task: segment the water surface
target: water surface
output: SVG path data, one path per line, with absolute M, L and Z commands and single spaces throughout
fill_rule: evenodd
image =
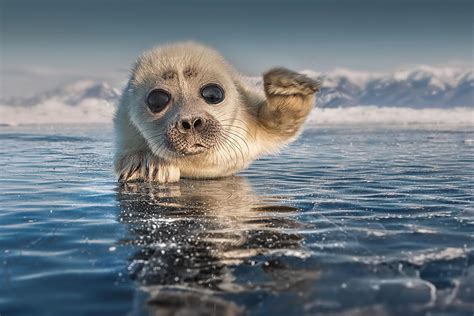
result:
M 218 180 L 198 181 L 187 180 L 167 185 L 133 184 L 118 186 L 110 169 L 113 150 L 111 126 L 1 127 L 0 132 L 0 264 L 0 315 L 78 315 L 87 314 L 114 315 L 166 315 L 175 313 L 210 315 L 339 315 L 343 314 L 412 315 L 471 315 L 474 310 L 474 180 L 474 131 L 468 128 L 412 126 L 408 127 L 321 127 L 308 129 L 299 140 L 277 156 L 263 158 L 236 176 Z

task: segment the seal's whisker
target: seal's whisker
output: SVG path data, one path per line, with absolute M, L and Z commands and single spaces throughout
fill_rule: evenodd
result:
M 250 149 L 246 140 L 243 136 L 239 135 L 239 133 L 238 132 L 234 132 L 226 131 L 225 133 L 229 135 L 232 135 L 238 137 L 244 144 L 247 148 L 247 153 L 250 153 Z

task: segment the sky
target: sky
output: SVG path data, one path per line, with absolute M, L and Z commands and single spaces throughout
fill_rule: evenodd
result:
M 0 97 L 28 95 L 80 78 L 106 80 L 118 82 L 124 81 L 131 64 L 140 53 L 156 45 L 183 40 L 192 40 L 205 43 L 219 50 L 244 74 L 256 75 L 273 66 L 283 66 L 297 70 L 308 69 L 323 71 L 339 68 L 381 72 L 414 65 L 453 65 L 473 68 L 473 2 L 464 0 L 324 0 L 304 1 L 300 0 L 274 1 L 267 0 L 241 1 L 233 0 L 203 1 L 87 0 L 0 0 Z

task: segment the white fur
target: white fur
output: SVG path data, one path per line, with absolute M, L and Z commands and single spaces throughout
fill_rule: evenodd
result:
M 245 82 L 234 68 L 228 64 L 220 54 L 210 48 L 191 42 L 186 42 L 155 48 L 139 57 L 133 68 L 128 84 L 124 92 L 114 119 L 116 139 L 115 170 L 125 181 L 140 180 L 163 182 L 179 181 L 179 177 L 198 178 L 214 178 L 233 174 L 245 168 L 256 158 L 265 154 L 273 153 L 297 136 L 297 132 L 290 136 L 279 135 L 265 128 L 259 118 L 260 109 L 266 102 L 265 94 L 252 88 Z M 225 135 L 217 146 L 201 154 L 185 156 L 177 154 L 163 145 L 165 132 L 169 124 L 184 112 L 188 114 L 203 113 L 203 111 L 211 115 L 221 123 Z M 149 111 L 144 98 L 151 89 L 164 87 L 173 95 L 172 105 L 162 113 L 154 114 Z M 300 83 L 306 78 L 299 74 L 295 81 L 300 88 L 292 86 L 291 79 L 275 79 L 277 84 L 267 86 L 267 93 L 287 94 L 289 88 L 293 94 L 305 89 L 311 94 L 316 90 Z M 225 99 L 221 104 L 209 105 L 199 95 L 200 87 L 212 82 L 221 84 L 225 91 Z M 288 89 L 281 88 L 282 82 Z

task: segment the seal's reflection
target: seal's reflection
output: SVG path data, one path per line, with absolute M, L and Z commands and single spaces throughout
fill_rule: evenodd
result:
M 301 280 L 289 271 L 287 280 L 281 272 L 286 268 L 275 256 L 267 255 L 287 251 L 303 251 L 301 243 L 302 237 L 295 232 L 302 224 L 291 218 L 298 210 L 289 206 L 278 205 L 268 199 L 264 200 L 255 193 L 245 178 L 239 177 L 231 177 L 223 179 L 204 181 L 185 180 L 178 183 L 160 186 L 143 183 L 129 183 L 119 188 L 118 197 L 121 209 L 120 220 L 128 226 L 131 233 L 130 238 L 127 242 L 138 246 L 139 250 L 131 258 L 131 277 L 145 286 L 152 295 L 149 304 L 153 314 L 197 313 L 197 309 L 203 314 L 237 314 L 241 310 L 235 305 L 212 295 L 212 293 L 236 293 L 258 289 L 288 287 L 294 282 Z M 249 280 L 239 281 L 234 272 L 239 265 L 259 269 L 255 274 L 259 279 L 258 273 L 265 273 L 266 282 Z

